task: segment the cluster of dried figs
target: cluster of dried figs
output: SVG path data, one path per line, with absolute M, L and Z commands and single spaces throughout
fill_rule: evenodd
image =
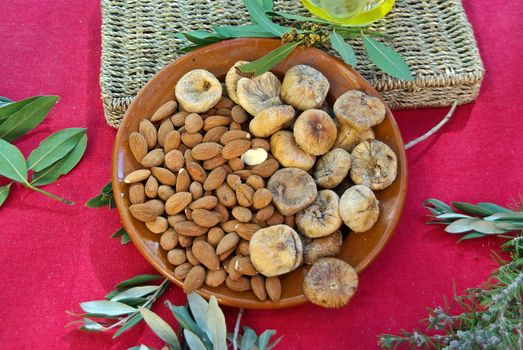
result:
M 129 186 L 130 213 L 152 232 L 161 235 L 160 244 L 178 279 L 183 280 L 185 293 L 195 290 L 205 284 L 214 288 L 223 284 L 233 291 L 240 292 L 251 290 L 261 300 L 279 301 L 282 292 L 279 277 L 305 264 L 312 265 L 305 277 L 302 291 L 311 302 L 326 307 L 340 307 L 346 304 L 357 290 L 358 280 L 356 272 L 347 262 L 333 257 L 339 253 L 343 238 L 340 228 L 345 225 L 355 232 L 367 232 L 375 223 L 379 215 L 379 205 L 373 191 L 384 189 L 395 180 L 397 168 L 396 155 L 386 144 L 374 139 L 372 127 L 382 122 L 386 114 L 386 108 L 380 100 L 356 90 L 347 91 L 336 100 L 331 113 L 325 101 L 330 85 L 324 74 L 309 66 L 297 65 L 288 70 L 282 82 L 271 71 L 252 79 L 240 75 L 237 67 L 247 62 L 239 61 L 229 70 L 223 84 L 210 72 L 198 68 L 187 73 L 175 84 L 175 99 L 166 102 L 151 116 L 142 120 L 138 130 L 129 135 L 130 150 L 141 167 L 127 175 L 124 180 Z M 353 184 L 346 186 L 349 176 Z

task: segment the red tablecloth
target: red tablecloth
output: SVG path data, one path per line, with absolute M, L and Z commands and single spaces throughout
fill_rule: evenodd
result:
M 66 206 L 16 185 L 0 213 L 0 268 L 2 281 L 0 291 L 0 337 L 3 349 L 122 349 L 141 343 L 159 348 L 161 342 L 147 327 L 140 325 L 114 342 L 109 334 L 93 334 L 63 328 L 72 319 L 65 310 L 78 310 L 78 302 L 101 298 L 117 282 L 136 274 L 155 272 L 132 245 L 123 246 L 108 236 L 121 226 L 116 211 L 85 208 L 82 203 L 97 193 L 110 177 L 111 151 L 115 130 L 105 125 L 98 82 L 100 63 L 100 10 L 98 1 L 45 0 L 35 1 L 5 0 L 0 8 L 0 94 L 15 99 L 41 94 L 57 94 L 62 98 L 41 127 L 15 143 L 27 155 L 44 137 L 60 128 L 77 126 L 88 128 L 89 144 L 84 159 L 74 171 L 45 189 L 78 202 L 73 206 Z M 417 321 L 426 316 L 426 307 L 433 307 L 452 296 L 454 282 L 457 291 L 479 285 L 496 265 L 488 255 L 502 242 L 497 239 L 485 239 L 456 244 L 456 238 L 442 232 L 441 227 L 426 226 L 426 212 L 420 206 L 424 199 L 434 196 L 443 200 L 492 201 L 505 204 L 521 192 L 523 183 L 523 121 L 523 86 L 520 74 L 523 57 L 523 43 L 520 39 L 523 4 L 515 0 L 468 1 L 465 6 L 474 28 L 486 69 L 486 74 L 481 93 L 476 103 L 460 107 L 452 120 L 438 135 L 408 151 L 409 165 L 409 191 L 403 217 L 395 235 L 379 257 L 361 276 L 359 292 L 348 307 L 338 310 L 326 310 L 310 305 L 279 311 L 246 311 L 243 321 L 258 331 L 272 327 L 284 336 L 280 349 L 374 349 L 377 334 L 418 327 Z M 446 108 L 395 112 L 406 142 L 424 133 L 446 113 Z M 165 296 L 175 303 L 185 303 L 185 297 L 179 288 L 172 287 Z M 227 319 L 231 325 L 237 313 L 235 309 L 225 308 Z M 161 302 L 153 310 L 173 320 Z

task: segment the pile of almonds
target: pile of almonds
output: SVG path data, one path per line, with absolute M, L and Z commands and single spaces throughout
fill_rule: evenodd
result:
M 345 305 L 357 288 L 357 276 L 352 267 L 339 259 L 329 258 L 338 254 L 343 238 L 339 229 L 344 222 L 352 231 L 364 232 L 374 225 L 379 214 L 378 203 L 372 191 L 384 188 L 391 184 L 396 175 L 396 155 L 384 144 L 375 140 L 371 127 L 382 121 L 385 115 L 385 108 L 379 100 L 357 91 L 350 91 L 340 97 L 334 106 L 336 122 L 329 116 L 325 100 L 329 87 L 327 79 L 314 68 L 302 65 L 291 68 L 287 73 L 282 85 L 276 76 L 269 72 L 253 79 L 240 76 L 235 68 L 243 62 L 239 62 L 228 72 L 223 85 L 210 73 L 201 69 L 190 71 L 179 80 L 175 89 L 175 99 L 166 102 L 151 116 L 140 121 L 138 130 L 129 134 L 129 148 L 140 167 L 127 175 L 123 181 L 129 185 L 128 196 L 132 216 L 145 224 L 148 230 L 160 236 L 160 245 L 167 253 L 167 260 L 173 265 L 176 278 L 182 281 L 186 294 L 205 285 L 216 287 L 224 284 L 235 293 L 252 290 L 258 299 L 279 301 L 282 292 L 279 276 L 294 270 L 304 263 L 314 265 L 311 271 L 321 270 L 304 282 L 304 292 L 310 300 L 322 306 L 337 307 Z M 336 191 L 350 174 L 356 185 L 346 190 L 340 198 Z M 321 292 L 322 283 L 336 283 L 335 296 Z M 304 111 L 295 119 L 295 108 Z

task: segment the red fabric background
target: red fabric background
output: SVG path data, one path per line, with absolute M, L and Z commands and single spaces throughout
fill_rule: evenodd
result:
M 86 208 L 81 204 L 97 193 L 110 177 L 111 148 L 116 131 L 104 124 L 98 80 L 100 64 L 100 1 L 61 0 L 20 1 L 4 1 L 0 9 L 0 94 L 16 100 L 39 94 L 57 94 L 62 98 L 48 118 L 36 131 L 16 142 L 26 156 L 45 136 L 61 128 L 75 126 L 88 127 L 89 145 L 83 160 L 72 173 L 45 189 L 75 201 L 76 205 L 68 207 L 16 185 L 0 213 L 0 267 L 2 282 L 0 305 L 0 338 L 4 349 L 122 349 L 141 343 L 157 347 L 162 343 L 142 324 L 114 342 L 108 334 L 92 334 L 63 328 L 72 319 L 64 311 L 78 309 L 78 302 L 102 298 L 116 282 L 140 273 L 155 272 L 131 245 L 121 247 L 119 242 L 108 238 L 120 225 L 116 211 Z M 520 75 L 523 58 L 523 44 L 520 38 L 523 4 L 515 0 L 466 1 L 465 6 L 474 27 L 486 68 L 486 74 L 481 93 L 476 103 L 460 107 L 452 120 L 438 135 L 408 151 L 409 163 L 409 192 L 403 217 L 395 235 L 378 259 L 361 276 L 360 290 L 348 307 L 340 310 L 326 310 L 310 305 L 279 311 L 246 311 L 243 321 L 258 331 L 272 327 L 284 336 L 280 349 L 376 349 L 376 335 L 385 332 L 396 332 L 418 326 L 417 320 L 426 317 L 426 308 L 441 304 L 444 297 L 451 298 L 454 282 L 458 291 L 478 285 L 495 265 L 488 254 L 501 243 L 496 239 L 485 239 L 456 244 L 456 238 L 442 232 L 440 227 L 428 226 L 421 204 L 424 199 L 434 196 L 443 200 L 490 201 L 506 204 L 522 190 L 523 158 L 522 118 L 523 86 Z M 446 113 L 446 108 L 395 112 L 405 140 L 410 140 L 426 131 Z M 175 303 L 184 303 L 183 293 L 173 286 L 165 296 Z M 237 311 L 228 307 L 225 311 L 230 324 L 234 321 Z M 164 306 L 159 303 L 154 310 L 172 320 Z

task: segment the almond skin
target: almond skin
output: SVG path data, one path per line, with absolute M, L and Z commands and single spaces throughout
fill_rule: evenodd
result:
M 144 185 L 141 183 L 133 183 L 129 188 L 129 199 L 132 204 L 137 204 L 144 203 L 145 201 L 145 192 Z
M 238 185 L 241 184 L 241 180 L 239 176 L 234 174 L 229 174 L 228 176 L 227 174 L 226 181 L 227 183 L 231 189 L 235 190 Z
M 161 120 L 170 116 L 176 111 L 178 105 L 176 101 L 172 100 L 168 101 L 158 108 L 152 116 L 150 121 L 156 121 Z
M 268 189 L 264 188 L 260 188 L 254 193 L 253 200 L 253 206 L 255 209 L 259 209 L 263 208 L 267 206 L 271 203 L 272 199 L 272 194 Z
M 242 276 L 241 272 L 237 271 L 234 267 L 236 263 L 236 262 L 239 258 L 239 256 L 235 256 L 233 257 L 232 257 L 227 266 L 227 271 L 229 275 L 232 280 L 237 280 Z
M 182 235 L 180 233 L 178 237 L 179 243 L 179 245 L 184 248 L 186 248 L 191 247 L 194 239 L 194 237 Z
M 269 177 L 273 175 L 279 168 L 279 162 L 274 159 L 267 159 L 262 163 L 253 167 L 251 170 L 253 174 L 258 175 L 262 177 Z
M 163 165 L 165 157 L 165 153 L 164 153 L 163 149 L 154 149 L 145 155 L 141 162 L 142 166 L 146 168 L 158 167 Z
M 174 269 L 174 275 L 177 279 L 182 280 L 184 280 L 187 275 L 192 268 L 194 266 L 187 262 L 188 263 L 184 263 L 178 266 Z
M 219 270 L 220 266 L 220 262 L 218 257 L 214 249 L 210 244 L 205 241 L 193 241 L 192 252 L 199 261 L 211 271 L 215 271 Z
M 230 130 L 223 134 L 220 139 L 220 143 L 223 145 L 226 145 L 231 142 L 235 140 L 241 139 L 244 140 L 250 140 L 251 136 L 248 132 L 241 130 Z
M 261 301 L 265 301 L 267 298 L 267 292 L 265 288 L 265 278 L 261 275 L 256 275 L 251 278 L 251 287 L 253 291 L 257 298 Z
M 152 149 L 156 146 L 157 142 L 157 131 L 155 127 L 152 123 L 152 122 L 146 119 L 144 119 L 140 121 L 139 126 L 139 130 L 140 134 L 142 134 L 146 141 L 148 146 L 148 149 Z
M 226 207 L 234 207 L 236 204 L 236 195 L 234 191 L 225 183 L 224 183 L 218 187 L 215 192 L 216 192 L 216 196 L 219 202 Z
M 144 222 L 149 222 L 155 220 L 157 216 L 158 216 L 164 213 L 154 206 L 147 203 L 141 204 L 134 204 L 129 207 L 131 214 L 138 220 Z
M 240 123 L 240 124 L 246 122 L 248 119 L 248 113 L 239 105 L 235 105 L 237 106 L 232 107 L 231 112 L 231 116 L 235 122 Z
M 201 183 L 202 185 L 205 181 L 206 177 L 206 173 L 202 166 L 195 162 L 192 162 L 187 165 L 187 170 L 193 180 Z
M 270 151 L 270 144 L 268 140 L 260 138 L 253 138 L 251 141 L 251 145 L 252 149 L 261 148 L 268 152 Z
M 175 130 L 173 130 L 168 133 L 165 137 L 164 142 L 164 151 L 167 153 L 172 150 L 177 149 L 180 145 L 181 140 L 181 136 L 179 132 Z
M 182 221 L 180 222 L 179 222 L 174 225 L 174 229 L 181 235 L 192 237 L 195 237 L 203 235 L 207 232 L 208 228 L 203 227 L 198 225 L 192 221 Z
M 243 169 L 244 170 L 234 171 L 233 174 L 237 175 L 244 181 L 246 181 L 252 174 L 251 170 Z
M 187 192 L 178 192 L 169 198 L 165 204 L 165 210 L 168 215 L 174 215 L 179 213 L 185 209 L 192 201 L 192 197 L 191 193 Z
M 201 116 L 199 114 L 195 113 L 190 113 L 192 114 L 187 115 L 185 119 L 185 125 L 184 123 L 187 132 L 191 133 L 195 133 L 199 131 L 200 131 L 203 126 L 203 120 Z
M 152 170 L 151 171 L 154 176 L 161 184 L 166 185 L 172 186 L 176 184 L 176 176 L 174 173 L 167 169 L 160 167 L 154 167 L 150 169 Z
M 173 228 L 169 228 L 163 233 L 162 234 L 160 240 L 160 245 L 164 250 L 168 251 L 174 248 L 175 248 L 178 243 L 178 234 Z
M 165 156 L 164 163 L 165 161 L 165 166 L 171 171 L 175 172 L 179 171 L 182 167 L 184 163 L 184 155 L 178 150 L 170 150 Z
M 250 240 L 254 233 L 261 229 L 262 227 L 256 224 L 252 223 L 238 223 L 238 225 L 236 225 L 235 229 L 239 236 L 243 238 L 243 239 Z
M 206 132 L 203 138 L 203 142 L 218 142 L 220 139 L 222 135 L 228 131 L 227 127 L 223 126 L 218 126 L 213 128 L 212 128 Z
M 230 99 L 228 97 L 222 96 L 218 103 L 213 107 L 217 109 L 225 108 L 230 109 L 234 106 L 234 102 Z
M 262 221 L 267 221 L 274 213 L 275 208 L 274 207 L 273 205 L 269 205 L 257 211 L 256 216 L 255 216 L 257 220 Z
M 203 136 L 199 133 L 193 133 L 183 132 L 181 135 L 181 139 L 182 141 L 187 147 L 192 148 L 201 143 L 203 139 Z
M 207 234 L 207 242 L 212 245 L 212 246 L 217 248 L 217 247 L 221 241 L 224 236 L 224 231 L 219 227 L 214 227 L 210 228 Z
M 272 217 L 267 220 L 266 221 L 269 226 L 278 225 L 283 223 L 284 222 L 284 218 L 282 214 L 280 212 L 276 211 L 275 211 Z
M 278 277 L 274 276 L 275 277 L 269 277 L 265 279 L 265 285 L 267 293 L 271 300 L 275 301 L 279 301 L 281 297 L 281 283 Z
M 185 111 L 180 111 L 172 116 L 171 119 L 172 122 L 175 127 L 180 127 L 184 126 L 186 116 L 190 114 L 189 113 Z
M 166 138 L 167 134 L 168 134 L 172 131 L 174 131 L 174 127 L 170 119 L 164 119 L 161 123 L 160 127 L 158 129 L 157 136 L 157 140 L 158 144 L 162 147 L 164 146 L 164 142 Z
M 232 171 L 236 171 L 243 170 L 245 167 L 245 165 L 241 159 L 242 158 L 235 158 L 230 160 L 229 160 L 228 164 L 230 167 Z
M 210 159 L 203 161 L 203 168 L 206 170 L 212 170 L 223 165 L 228 161 L 224 159 L 221 154 L 218 154 L 218 155 Z
M 148 169 L 140 169 L 132 172 L 125 177 L 124 180 L 125 183 L 130 184 L 142 181 L 146 179 L 151 175 L 151 171 Z
M 176 182 L 176 192 L 187 192 L 189 189 L 191 183 L 191 179 L 186 169 L 182 168 L 178 173 L 177 179 Z
M 206 276 L 205 283 L 207 285 L 211 287 L 217 287 L 224 283 L 227 276 L 227 275 L 226 271 L 222 268 L 218 269 L 220 270 L 214 271 L 208 271 Z
M 202 286 L 205 280 L 206 274 L 205 270 L 202 266 L 198 265 L 191 268 L 187 274 L 184 280 L 183 287 L 184 293 L 188 294 L 192 291 L 196 290 Z
M 291 216 L 285 216 L 284 219 L 284 223 L 288 226 L 292 228 L 295 228 L 295 216 L 293 215 L 289 215 Z
M 211 116 L 205 119 L 203 128 L 205 131 L 209 131 L 211 129 L 218 126 L 226 126 L 230 124 L 232 120 L 230 117 L 226 116 L 218 115 L 214 115 L 216 116 Z
M 228 221 L 229 219 L 229 212 L 227 208 L 220 203 L 217 203 L 214 209 L 214 211 L 215 211 L 221 215 L 221 223 L 224 223 Z
M 186 255 L 187 257 L 187 261 L 192 264 L 191 265 L 195 266 L 197 265 L 201 265 L 200 261 L 196 258 L 192 251 L 192 247 L 187 247 L 185 250 Z M 192 241 L 194 242 L 197 240 L 195 239 Z
M 210 191 L 214 190 L 223 184 L 227 175 L 225 170 L 221 167 L 218 167 L 211 171 L 208 175 L 203 185 L 203 187 L 206 191 Z
M 158 189 L 159 185 L 158 182 L 154 176 L 150 176 L 147 181 L 145 185 L 145 192 L 146 196 L 152 199 L 156 198 L 158 193 Z
M 247 291 L 251 289 L 250 281 L 249 278 L 243 277 L 243 276 L 237 279 L 238 280 L 232 280 L 229 275 L 226 279 L 226 284 L 228 288 L 234 291 L 238 292 L 242 292 Z
M 240 240 L 240 238 L 236 232 L 231 232 L 227 234 L 226 234 L 219 242 L 216 249 L 216 253 L 219 255 L 231 249 L 236 247 L 236 246 Z M 221 232 L 223 233 L 223 229 Z
M 222 151 L 222 154 L 223 158 L 228 159 L 233 159 L 239 157 L 249 149 L 251 145 L 251 141 L 243 139 L 238 139 L 233 141 L 232 141 L 225 145 Z
M 236 195 L 239 206 L 240 205 L 244 207 L 251 207 L 253 204 L 254 190 L 249 186 L 245 184 L 241 184 L 237 186 L 236 191 Z
M 176 266 L 182 264 L 187 260 L 185 252 L 185 250 L 181 249 L 171 249 L 167 254 L 167 260 L 172 264 Z
M 237 206 L 233 208 L 231 212 L 233 217 L 237 220 L 243 223 L 246 223 L 252 220 L 252 212 L 247 208 L 239 206 Z
M 205 196 L 201 198 L 197 200 L 196 200 L 189 205 L 189 208 L 193 210 L 200 209 L 205 209 L 209 210 L 213 209 L 216 205 L 218 201 L 216 197 L 214 196 Z
M 226 222 L 221 224 L 221 228 L 226 232 L 228 233 L 236 231 L 237 225 L 241 223 L 240 222 L 234 219 L 235 220 L 229 220 Z
M 141 133 L 137 132 L 134 132 L 129 135 L 129 141 L 128 139 L 129 147 L 135 159 L 140 163 L 144 156 L 148 153 L 148 145 L 145 138 Z
M 234 268 L 238 271 L 242 273 L 244 275 L 250 276 L 254 276 L 258 274 L 257 270 L 256 270 L 248 256 L 241 256 L 236 260 Z
M 204 142 L 194 146 L 191 152 L 193 158 L 197 160 L 205 160 L 213 158 L 218 155 L 221 154 L 223 147 L 219 144 L 215 142 Z
M 217 225 L 220 221 L 221 217 L 220 214 L 217 213 L 213 211 L 209 211 L 204 209 L 197 209 L 192 212 L 192 220 L 197 224 L 203 227 L 213 227 Z
M 193 201 L 194 200 L 200 199 L 203 195 L 203 186 L 198 182 L 192 182 L 189 189 L 193 197 Z

